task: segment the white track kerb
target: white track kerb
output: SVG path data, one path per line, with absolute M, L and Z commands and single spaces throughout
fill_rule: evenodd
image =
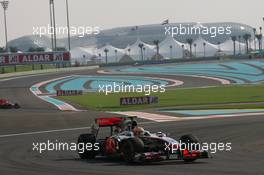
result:
M 30 90 L 35 96 L 45 101 L 54 105 L 59 109 L 63 111 L 81 111 L 75 108 L 71 105 L 67 103 L 57 99 L 53 98 L 54 94 L 48 94 L 48 95 L 41 92 L 41 90 L 39 88 L 44 85 L 51 83 L 51 82 L 67 78 L 71 77 L 73 76 L 69 76 L 65 77 L 62 77 L 54 79 L 49 80 L 42 82 L 36 84 L 31 87 Z
M 243 113 L 235 114 L 217 115 L 200 116 L 190 117 L 192 116 L 181 117 L 171 116 L 162 114 L 158 114 L 143 112 L 137 111 L 135 112 L 129 111 L 125 112 L 110 112 L 112 113 L 121 115 L 134 116 L 138 116 L 141 118 L 157 122 L 161 122 L 178 121 L 196 120 L 211 119 L 223 118 L 240 117 L 256 116 L 260 116 L 260 117 L 264 115 L 264 113 Z
M 232 83 L 229 80 L 216 77 L 205 76 L 199 75 L 183 75 L 179 74 L 179 76 L 185 76 L 190 77 L 201 78 L 213 80 L 217 81 L 224 85 L 228 85 Z M 139 73 L 130 73 L 126 72 L 126 73 L 111 71 L 99 70 L 96 72 L 102 74 L 108 74 L 106 75 L 112 74 L 110 75 L 115 74 L 121 75 L 124 74 L 141 74 Z M 176 74 L 163 74 L 165 75 L 169 75 L 176 76 Z

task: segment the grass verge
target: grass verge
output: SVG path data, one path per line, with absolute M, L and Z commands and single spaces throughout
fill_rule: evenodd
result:
M 33 70 L 33 69 L 32 65 L 17 65 L 16 68 L 16 72 L 15 70 L 15 66 L 8 66 L 4 67 L 4 73 L 22 72 L 31 71 Z M 57 68 L 54 65 L 50 64 L 43 64 L 42 67 L 44 69 L 48 69 Z M 34 66 L 34 70 L 42 70 L 41 69 L 41 64 L 35 64 Z M 2 74 L 3 69 L 1 66 L 0 70 L 0 74 Z
M 264 85 L 246 85 L 244 86 L 226 86 L 206 88 L 184 89 L 178 89 L 168 90 L 164 93 L 154 93 L 151 95 L 159 97 L 159 103 L 150 105 L 124 106 L 119 106 L 120 97 L 144 96 L 143 94 L 137 93 L 118 93 L 107 95 L 96 93 L 88 93 L 81 96 L 70 96 L 60 97 L 61 99 L 66 101 L 70 103 L 77 104 L 88 109 L 103 111 L 116 111 L 137 110 L 151 108 L 160 108 L 167 107 L 177 109 L 245 109 L 260 108 L 264 108 Z

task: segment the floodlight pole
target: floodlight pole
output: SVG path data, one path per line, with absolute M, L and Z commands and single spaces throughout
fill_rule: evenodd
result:
M 51 28 L 53 28 L 53 20 L 52 5 L 52 0 L 50 0 L 49 8 L 50 10 L 50 22 Z M 51 40 L 52 52 L 54 49 L 54 29 L 52 29 L 51 33 Z
M 8 36 L 7 31 L 7 24 L 6 15 L 6 11 L 8 7 L 9 1 L 5 0 L 6 1 L 1 1 L 0 3 L 1 3 L 4 10 L 4 17 L 5 31 L 5 36 L 6 48 L 6 52 L 8 52 L 9 48 L 8 50 L 9 45 L 8 47 L 8 41 L 7 34 Z
M 67 17 L 67 21 L 68 35 L 68 49 L 70 52 L 71 48 L 70 33 L 70 28 L 69 15 L 69 11 L 68 0 L 66 0 L 66 5 Z
M 56 28 L 55 13 L 55 7 L 54 0 L 50 0 L 51 5 L 52 5 L 53 19 L 53 24 L 54 36 L 53 34 L 54 38 L 54 51 L 58 50 L 57 49 L 57 45 L 56 34 Z
M 262 42 L 263 44 L 262 40 L 263 42 L 263 36 L 261 32 L 260 34 L 262 35 L 261 42 L 261 51 L 263 48 Z M 262 18 L 263 22 L 263 29 L 264 27 L 264 17 Z

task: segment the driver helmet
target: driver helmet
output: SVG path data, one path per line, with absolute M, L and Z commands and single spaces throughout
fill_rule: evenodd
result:
M 145 130 L 141 127 L 135 127 L 133 130 L 134 135 L 137 136 L 142 135 L 143 134 Z
M 133 129 L 138 126 L 137 122 L 136 121 L 132 121 L 132 129 Z

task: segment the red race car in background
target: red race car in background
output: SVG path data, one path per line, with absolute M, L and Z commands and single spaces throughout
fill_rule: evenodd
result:
M 20 105 L 16 103 L 12 103 L 5 99 L 0 99 L 0 109 L 16 109 L 20 108 Z
M 153 133 L 149 132 L 138 126 L 135 120 L 136 117 L 114 117 L 112 118 L 101 118 L 95 119 L 95 124 L 91 128 L 92 132 L 85 134 L 81 134 L 78 139 L 78 153 L 81 159 L 93 159 L 97 156 L 112 157 L 116 157 L 117 156 L 123 159 L 128 163 L 137 162 L 155 161 L 170 160 L 182 160 L 186 162 L 192 162 L 198 159 L 210 158 L 207 151 L 190 149 L 186 148 L 179 147 L 180 143 L 184 143 L 188 144 L 193 143 L 200 143 L 198 139 L 192 135 L 184 135 L 179 138 L 179 140 L 174 139 L 161 132 Z M 110 128 L 110 134 L 103 136 L 99 138 L 99 130 L 103 130 L 105 128 Z

